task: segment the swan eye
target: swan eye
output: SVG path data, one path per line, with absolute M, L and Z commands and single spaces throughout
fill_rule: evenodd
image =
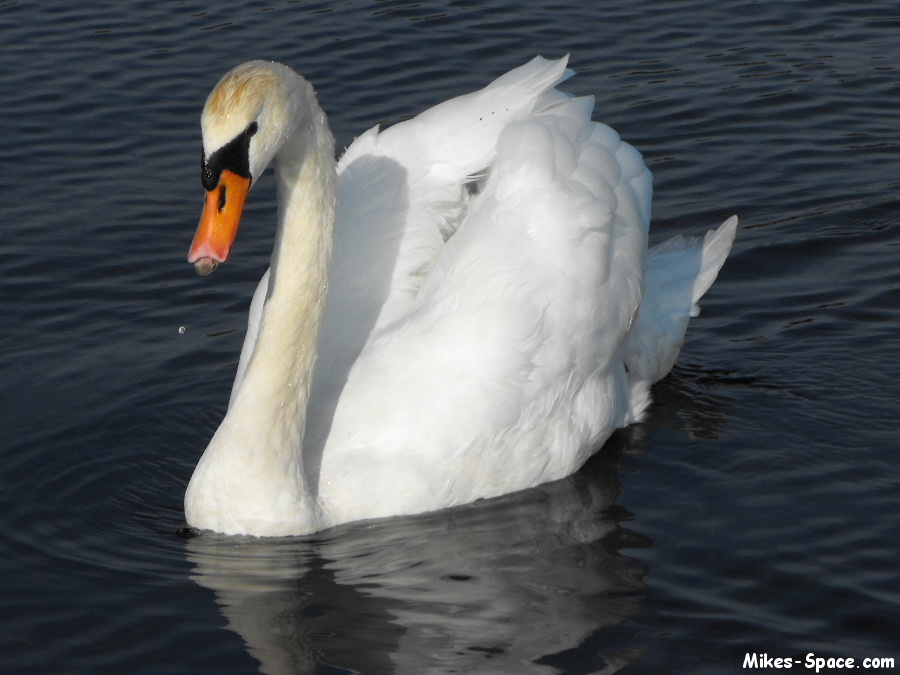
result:
M 252 121 L 245 130 L 229 142 L 210 155 L 208 159 L 204 155 L 202 159 L 201 174 L 201 181 L 206 190 L 213 190 L 218 185 L 222 170 L 226 169 L 245 178 L 252 178 L 249 167 L 249 149 L 251 137 L 257 133 L 259 127 L 257 121 Z

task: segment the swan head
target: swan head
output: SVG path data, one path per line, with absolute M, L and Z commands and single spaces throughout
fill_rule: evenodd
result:
M 311 85 L 287 66 L 273 62 L 251 61 L 236 67 L 223 76 L 207 98 L 201 117 L 203 146 L 201 180 L 206 191 L 204 210 L 188 258 L 200 275 L 207 275 L 227 259 L 237 231 L 247 194 L 255 179 L 262 174 L 303 120 L 304 102 L 313 97 Z

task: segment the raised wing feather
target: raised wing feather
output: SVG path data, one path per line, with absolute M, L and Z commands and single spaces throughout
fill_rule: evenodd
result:
M 453 160 L 467 170 L 487 160 L 478 195 L 461 194 L 458 226 L 442 245 L 416 291 L 390 321 L 379 320 L 349 373 L 328 435 L 322 476 L 331 477 L 344 465 L 373 465 L 359 489 L 369 508 L 380 499 L 371 492 L 412 470 L 416 475 L 405 482 L 460 502 L 560 477 L 584 461 L 596 441 L 622 423 L 628 403 L 621 352 L 640 299 L 649 211 L 649 176 L 638 155 L 609 128 L 590 121 L 593 100 L 571 98 L 556 92 L 539 92 L 529 113 L 506 121 L 487 150 L 479 146 L 478 161 Z M 431 456 L 429 448 L 454 448 L 452 456 Z M 432 483 L 422 474 L 435 464 L 441 466 Z M 462 191 L 468 174 L 460 169 L 455 189 Z M 470 144 L 464 139 L 446 146 L 456 152 Z M 483 129 L 474 128 L 474 136 L 484 139 Z M 407 495 L 413 504 L 422 495 Z M 448 125 L 459 132 L 466 125 Z M 384 481 L 373 475 L 385 471 Z

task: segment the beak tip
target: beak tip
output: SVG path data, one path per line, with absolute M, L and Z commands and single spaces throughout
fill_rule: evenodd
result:
M 207 276 L 216 270 L 219 264 L 217 261 L 209 257 L 203 257 L 193 262 L 196 273 L 201 276 Z
M 251 183 L 250 179 L 224 169 L 220 177 L 218 187 L 207 192 L 203 211 L 197 231 L 188 253 L 188 262 L 194 265 L 196 272 L 203 277 L 211 274 L 219 264 L 227 260 L 236 235 L 248 189 Z

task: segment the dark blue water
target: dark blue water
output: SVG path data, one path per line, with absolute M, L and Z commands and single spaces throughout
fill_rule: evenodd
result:
M 894 657 L 898 673 L 898 218 L 898 13 L 895 3 L 841 1 L 736 2 L 335 2 L 2 2 L 0 13 L 0 672 L 20 674 L 185 673 L 741 673 L 746 653 L 803 659 L 811 652 L 820 657 Z M 572 55 L 571 91 L 597 95 L 597 115 L 642 151 L 655 176 L 653 238 L 706 228 L 737 212 L 743 223 L 735 249 L 694 322 L 676 371 L 658 386 L 647 423 L 618 433 L 577 476 L 538 489 L 427 516 L 351 524 L 310 537 L 272 542 L 218 536 L 181 540 L 183 489 L 228 400 L 251 291 L 268 263 L 273 215 L 272 180 L 255 189 L 233 262 L 207 280 L 183 261 L 200 211 L 198 114 L 211 86 L 229 68 L 249 58 L 275 58 L 293 66 L 316 85 L 341 147 L 376 122 L 389 124 L 486 82 L 535 55 Z

